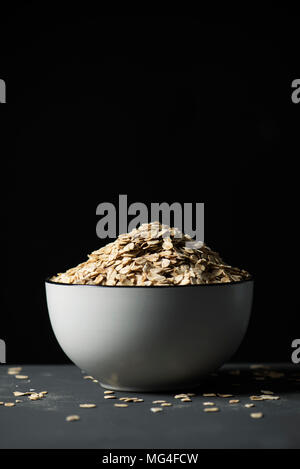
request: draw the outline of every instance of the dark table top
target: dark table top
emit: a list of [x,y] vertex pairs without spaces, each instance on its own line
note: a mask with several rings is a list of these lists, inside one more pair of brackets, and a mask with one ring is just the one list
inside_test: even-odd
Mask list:
[[[23,365],[20,373],[29,377],[22,380],[8,374],[8,366],[0,365],[0,402],[15,402],[17,398],[22,401],[10,408],[0,403],[0,448],[188,448],[300,448],[300,365],[269,365],[275,373],[270,373],[270,369],[252,368],[247,364],[237,365],[231,364],[222,368],[217,375],[208,377],[198,390],[188,390],[184,392],[197,392],[190,402],[182,402],[170,393],[135,393],[134,396],[143,398],[145,402],[129,403],[127,408],[118,408],[113,405],[119,401],[115,399],[104,400],[103,390],[98,383],[88,379],[83,379],[84,373],[72,365]],[[17,397],[13,396],[14,391],[28,391],[33,389],[38,392],[46,390],[48,394],[42,400],[30,401],[27,396]],[[250,401],[249,396],[261,394],[261,390],[272,391],[281,398],[277,400]],[[172,407],[164,407],[162,412],[152,413],[149,408],[160,406],[151,402],[160,399],[173,403]],[[203,402],[214,402],[220,412],[204,412]],[[203,397],[202,393],[230,393],[235,397]],[[79,421],[66,422],[66,416],[75,414],[81,416]],[[94,403],[98,407],[89,409],[79,408],[80,403]],[[263,418],[254,419],[249,415],[253,412],[263,412]],[[129,392],[115,392],[116,397],[128,396]],[[239,399],[240,403],[230,404],[228,399]],[[243,405],[251,402],[256,405],[252,408],[247,408]]]

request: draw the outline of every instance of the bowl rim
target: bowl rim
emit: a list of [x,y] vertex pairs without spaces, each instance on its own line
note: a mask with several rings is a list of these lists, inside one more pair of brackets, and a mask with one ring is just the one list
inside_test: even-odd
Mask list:
[[166,287],[172,287],[172,289],[176,288],[197,287],[217,287],[232,286],[250,282],[254,282],[254,278],[251,274],[249,278],[243,280],[224,283],[197,284],[191,285],[192,284],[184,285],[154,285],[148,286],[126,285],[104,285],[82,284],[70,284],[61,282],[57,282],[50,280],[52,275],[45,278],[45,284],[65,286],[74,287],[85,287],[108,288],[115,288],[122,289],[126,288],[133,289],[151,289],[149,288],[156,289],[161,288],[166,289]]

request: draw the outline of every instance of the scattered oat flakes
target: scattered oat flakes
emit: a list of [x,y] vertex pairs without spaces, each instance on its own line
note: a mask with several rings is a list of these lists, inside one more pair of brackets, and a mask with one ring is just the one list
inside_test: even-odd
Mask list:
[[116,396],[114,395],[104,395],[104,399],[116,399]]
[[75,415],[70,415],[66,417],[66,421],[70,422],[72,421],[76,421],[80,420],[80,419],[79,415],[77,415],[73,414]]
[[79,407],[84,408],[95,408],[96,406],[96,404],[92,404],[91,402],[91,404],[87,403],[88,404],[79,404]]
[[211,402],[203,402],[203,405],[206,406],[215,406],[215,403]]
[[42,398],[43,396],[42,394],[40,397],[39,393],[31,393],[28,397],[29,400],[38,400]]
[[197,395],[194,393],[187,393],[187,396],[190,397],[194,397]]
[[12,402],[11,402],[4,403],[4,406],[7,407],[11,407],[15,406],[15,403]]
[[216,397],[216,394],[214,393],[203,393],[203,395],[202,393],[203,397]]
[[255,404],[251,403],[248,403],[244,405],[246,408],[250,408],[255,407]]
[[100,382],[96,379],[93,379],[92,382],[96,383]]
[[273,391],[265,390],[261,390],[261,393],[265,395],[272,395],[275,393]]
[[163,225],[158,222],[153,222],[148,224],[144,224],[128,233],[122,234],[113,242],[93,252],[88,256],[88,260],[71,269],[52,277],[52,281],[70,284],[83,284],[121,286],[182,285],[220,283],[234,282],[249,278],[249,274],[244,270],[230,266],[222,261],[219,255],[203,243],[193,241],[191,237],[182,233],[178,229]]
[[240,402],[240,400],[238,399],[231,399],[230,401],[229,399],[229,404],[235,404]]
[[164,402],[162,404],[161,402],[161,407],[173,406],[172,405],[172,403]]
[[180,398],[188,397],[187,394],[183,393],[179,394],[178,394],[173,397],[176,399],[182,399]]
[[93,380],[94,378],[94,377],[87,375],[82,378],[84,379],[88,379]]
[[281,398],[279,396],[269,395],[261,395],[260,397],[264,400],[277,400]]
[[232,394],[219,394],[218,392],[218,396],[224,398],[234,397],[233,396]]
[[15,401],[16,403],[20,403],[24,401],[17,399]]
[[262,418],[263,417],[263,413],[262,412],[258,412],[256,413],[252,413],[250,414],[251,418],[258,419]]
[[151,402],[154,404],[158,404],[167,402],[164,400],[156,400]]
[[152,407],[151,406],[150,411],[154,413],[161,412],[163,409],[160,407]]
[[124,402],[142,402],[136,397],[126,397],[118,399]]
[[114,406],[117,407],[123,408],[128,407],[128,404],[119,403],[115,403]]
[[19,373],[22,369],[22,367],[9,367],[7,373],[10,375],[15,375]]
[[29,392],[25,392],[15,391],[13,393],[15,397],[18,397],[27,395],[31,395],[33,393]]
[[19,374],[15,375],[15,378],[18,379],[28,379],[28,376],[26,375],[17,375]]
[[261,401],[264,399],[260,396],[258,396],[252,395],[254,396],[250,396],[250,400],[255,401]]
[[183,397],[185,398],[181,398],[181,402],[193,402],[191,401],[193,400],[188,397]]
[[202,410],[204,410],[204,412],[218,412],[219,410],[219,408],[217,407],[206,407]]
[[108,395],[109,394],[114,394],[114,391],[112,390],[106,390],[105,389],[104,394]]

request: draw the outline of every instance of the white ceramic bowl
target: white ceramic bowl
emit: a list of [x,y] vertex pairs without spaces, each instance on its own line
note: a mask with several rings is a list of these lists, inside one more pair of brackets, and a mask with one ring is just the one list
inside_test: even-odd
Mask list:
[[99,380],[102,386],[110,389],[132,391],[147,391],[189,388],[200,383],[202,376],[216,369],[232,356],[240,344],[245,334],[250,316],[253,292],[253,280],[224,284],[186,286],[154,287],[99,286],[85,285],[71,285],[56,283],[46,280],[46,289],[48,308],[52,327],[59,343],[66,354],[76,365]]

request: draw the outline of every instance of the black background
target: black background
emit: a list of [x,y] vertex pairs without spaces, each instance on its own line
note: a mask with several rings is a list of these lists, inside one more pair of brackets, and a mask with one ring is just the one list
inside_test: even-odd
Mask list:
[[255,293],[252,317],[246,338],[234,359],[254,361],[290,361],[292,339],[300,337],[299,301],[298,210],[299,181],[297,165],[300,106],[291,102],[291,81],[300,77],[299,18],[275,10],[253,20],[245,12],[234,19],[211,16],[83,16],[73,19],[42,14],[36,19],[28,9],[23,8],[1,20],[0,77],[7,82],[7,105],[0,105],[2,251],[1,255],[2,297],[0,335],[7,343],[7,359],[9,363],[62,363],[68,360],[57,344],[49,323],[44,290],[44,277],[68,268],[84,260],[87,254],[104,243],[96,237],[96,206],[105,201],[117,203],[119,194],[128,194],[128,202],[205,202],[205,236],[207,244],[221,253],[226,262],[248,269],[255,277]]

